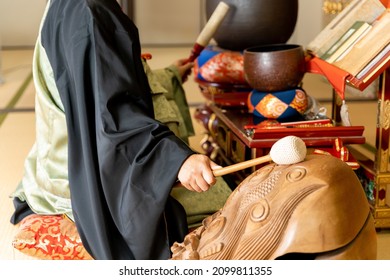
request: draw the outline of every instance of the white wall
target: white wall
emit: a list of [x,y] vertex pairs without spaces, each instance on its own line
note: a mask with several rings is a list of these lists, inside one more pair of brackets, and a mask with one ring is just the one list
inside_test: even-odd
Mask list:
[[298,14],[298,18],[295,30],[289,42],[299,44],[305,46],[322,30],[323,26],[322,0],[299,0]]
[[[204,22],[203,7],[203,0],[135,0],[135,21],[140,31],[141,41],[144,44],[192,44],[199,33]],[[40,22],[46,4],[46,0],[0,0],[0,40],[4,46],[11,47],[30,46],[34,46]],[[290,41],[304,46],[308,44],[322,28],[322,0],[299,0],[299,9],[298,20],[295,31]]]
[[140,32],[141,44],[193,44],[199,34],[201,27],[201,0],[165,0],[161,1],[153,0],[136,0],[135,3],[134,20]]
[[46,0],[0,0],[0,40],[3,46],[33,46],[37,37],[39,25],[43,14],[46,3]]

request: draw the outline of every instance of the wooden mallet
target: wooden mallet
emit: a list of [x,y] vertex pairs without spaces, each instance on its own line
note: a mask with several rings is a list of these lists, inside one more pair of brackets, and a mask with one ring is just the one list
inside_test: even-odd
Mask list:
[[[194,60],[199,56],[202,51],[209,43],[213,36],[225,17],[230,7],[226,3],[221,1],[217,6],[199,35],[198,36],[195,43],[192,48],[191,53],[189,57],[185,63],[196,61]],[[184,82],[187,78],[187,76],[191,73],[191,69],[184,74],[182,78]]]
[[199,55],[204,48],[208,45],[210,41],[222,22],[226,15],[230,7],[226,3],[221,1],[217,6],[199,35],[198,36],[192,50],[188,61],[193,62]]
[[304,142],[301,138],[294,136],[287,136],[280,139],[274,143],[268,155],[246,161],[218,169],[213,170],[214,176],[222,176],[228,174],[251,167],[264,163],[272,161],[280,165],[288,165],[297,163],[302,161],[305,159],[307,152],[306,146]]

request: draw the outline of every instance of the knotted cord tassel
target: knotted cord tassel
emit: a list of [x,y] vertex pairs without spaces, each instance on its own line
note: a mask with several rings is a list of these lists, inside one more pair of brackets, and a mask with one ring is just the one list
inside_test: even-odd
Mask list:
[[342,105],[340,111],[341,122],[343,126],[351,126],[351,122],[350,121],[348,107],[344,99],[342,102]]

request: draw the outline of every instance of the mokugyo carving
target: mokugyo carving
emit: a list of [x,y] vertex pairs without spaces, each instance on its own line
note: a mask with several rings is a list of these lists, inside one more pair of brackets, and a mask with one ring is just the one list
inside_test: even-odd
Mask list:
[[221,210],[203,220],[203,225],[188,234],[182,243],[176,243],[172,246],[173,260],[233,260],[312,259],[376,259],[377,249],[376,233],[373,219],[367,199],[358,178],[349,166],[335,157],[326,155],[316,155],[310,154],[304,161],[290,165],[269,164],[256,171],[244,180],[233,192]]

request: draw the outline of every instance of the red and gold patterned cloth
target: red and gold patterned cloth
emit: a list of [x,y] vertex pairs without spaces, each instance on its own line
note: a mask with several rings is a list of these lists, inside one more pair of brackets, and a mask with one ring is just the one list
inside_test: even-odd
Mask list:
[[91,260],[92,258],[85,249],[82,243],[75,224],[64,215],[42,215],[32,214],[23,219],[20,224],[18,233],[16,234],[12,243],[13,247],[25,254],[31,256],[41,259],[60,260]]
[[285,119],[298,117],[302,117],[306,110],[308,106],[308,99],[306,94],[304,90],[300,88],[296,88],[288,90],[277,92],[261,92],[254,90],[249,94],[248,99],[248,110],[255,115],[267,119]]
[[194,72],[196,79],[203,81],[215,83],[220,84],[236,84],[247,85],[244,73],[243,60],[243,56],[242,52],[236,51],[225,50],[214,46],[209,46],[204,49],[196,60],[194,67]]

